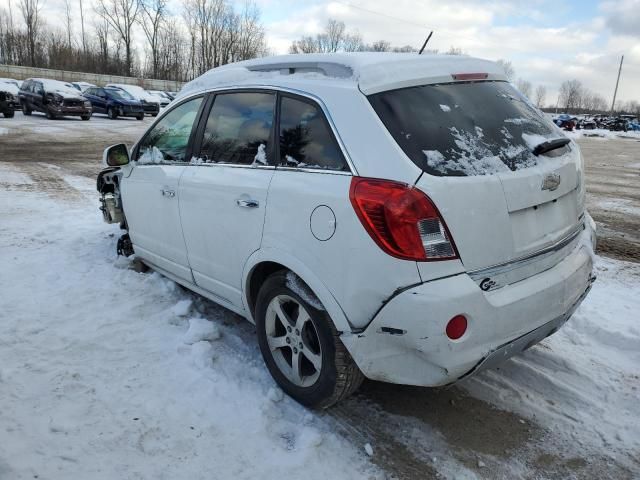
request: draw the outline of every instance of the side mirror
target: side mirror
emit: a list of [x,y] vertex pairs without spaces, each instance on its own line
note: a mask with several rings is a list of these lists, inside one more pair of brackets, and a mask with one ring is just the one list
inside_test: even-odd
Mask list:
[[118,144],[105,148],[103,155],[103,161],[106,165],[111,166],[117,167],[125,165],[129,163],[130,159],[128,149],[125,144]]

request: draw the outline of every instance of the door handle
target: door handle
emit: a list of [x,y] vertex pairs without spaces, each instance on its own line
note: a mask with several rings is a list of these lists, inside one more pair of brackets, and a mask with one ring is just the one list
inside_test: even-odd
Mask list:
[[245,208],[255,208],[259,207],[259,203],[257,200],[249,199],[237,199],[236,202],[238,206]]
[[162,195],[170,198],[175,197],[175,190],[161,189]]

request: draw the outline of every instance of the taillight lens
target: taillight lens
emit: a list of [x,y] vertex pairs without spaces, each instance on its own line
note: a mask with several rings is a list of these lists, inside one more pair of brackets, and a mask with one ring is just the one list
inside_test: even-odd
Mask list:
[[435,206],[425,194],[417,189],[402,183],[386,180],[357,177],[353,177],[350,190],[350,200],[361,222],[374,241],[387,253],[398,258],[419,261],[431,261],[455,259],[458,255],[453,241],[445,223]]

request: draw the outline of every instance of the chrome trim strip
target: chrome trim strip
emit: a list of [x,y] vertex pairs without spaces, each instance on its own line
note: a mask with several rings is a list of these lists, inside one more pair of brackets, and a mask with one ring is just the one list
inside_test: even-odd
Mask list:
[[558,251],[570,244],[584,229],[584,224],[580,224],[578,228],[554,244],[517,259],[483,268],[467,272],[470,277],[475,281],[480,280],[486,277],[490,277],[522,267],[544,255]]

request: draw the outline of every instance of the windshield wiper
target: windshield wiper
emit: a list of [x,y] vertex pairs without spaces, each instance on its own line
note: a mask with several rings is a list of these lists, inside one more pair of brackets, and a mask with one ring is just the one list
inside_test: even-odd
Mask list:
[[571,140],[567,138],[556,138],[558,139],[549,140],[541,143],[536,146],[533,150],[533,154],[537,156],[563,147],[570,143]]

